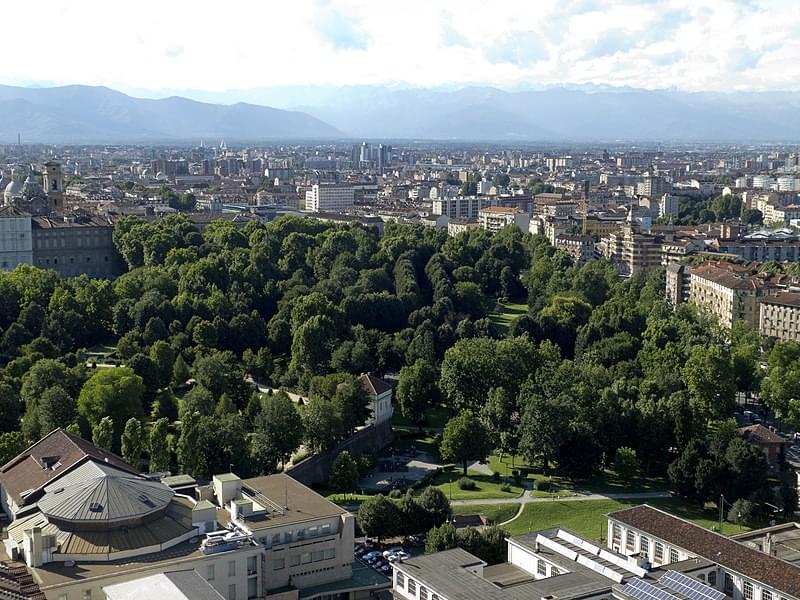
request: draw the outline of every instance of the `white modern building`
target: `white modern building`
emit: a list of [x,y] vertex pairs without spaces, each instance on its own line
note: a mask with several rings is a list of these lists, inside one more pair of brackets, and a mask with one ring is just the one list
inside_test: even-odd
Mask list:
[[306,192],[305,201],[305,210],[315,212],[332,212],[343,211],[352,208],[355,198],[355,190],[353,186],[337,184],[314,184],[310,190]]

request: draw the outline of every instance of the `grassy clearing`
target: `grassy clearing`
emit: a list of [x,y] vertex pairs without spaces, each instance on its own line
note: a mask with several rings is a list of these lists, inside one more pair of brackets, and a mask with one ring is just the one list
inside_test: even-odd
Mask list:
[[556,492],[562,495],[571,495],[571,490],[579,490],[597,493],[611,493],[665,491],[669,489],[669,482],[663,478],[639,476],[630,481],[623,481],[613,470],[608,469],[587,480],[574,482],[568,479],[556,476],[545,476],[540,469],[529,466],[523,457],[504,455],[502,462],[497,455],[491,455],[488,464],[493,471],[501,473],[504,477],[511,474],[514,469],[519,470],[526,479],[547,482],[550,486],[550,490],[545,492],[535,490],[532,495],[540,497],[549,496]]
[[[449,411],[445,406],[438,405],[427,409],[425,416],[425,420],[424,427],[430,428],[443,429],[447,422],[452,417]],[[394,429],[417,430],[417,426],[413,424],[405,417],[401,414],[400,410],[396,406],[392,419],[392,424]]]
[[514,516],[519,510],[520,504],[513,503],[508,504],[492,505],[459,505],[453,506],[453,513],[458,515],[469,514],[476,514],[485,515],[491,524],[498,524],[506,521]]
[[[583,535],[588,539],[599,540],[601,535],[606,538],[606,515],[610,512],[641,504],[641,501],[593,500],[587,501],[547,502],[527,504],[519,518],[509,524],[506,528],[511,534],[521,534],[552,527],[565,527]],[[714,510],[705,510],[687,505],[683,500],[676,498],[646,500],[648,504],[664,510],[702,526],[709,528],[717,526]],[[729,535],[749,530],[749,528],[723,522],[722,534]]]
[[391,448],[386,449],[381,452],[381,456],[385,458],[391,456],[393,451],[406,449],[412,447],[419,451],[425,452],[434,458],[438,458],[438,451],[434,442],[434,434],[424,431],[419,433],[416,430],[404,432],[400,431],[395,431],[395,438]]
[[461,468],[444,471],[433,479],[431,484],[441,490],[449,498],[453,500],[461,500],[507,498],[516,498],[522,496],[523,488],[512,484],[509,492],[501,490],[502,482],[494,482],[491,477],[472,470],[468,470],[468,477],[474,481],[476,485],[475,490],[463,490],[458,487],[457,482],[463,476]]
[[498,303],[496,310],[488,315],[490,320],[494,326],[505,334],[513,321],[520,316],[527,314],[528,308],[527,304],[513,303],[502,304]]

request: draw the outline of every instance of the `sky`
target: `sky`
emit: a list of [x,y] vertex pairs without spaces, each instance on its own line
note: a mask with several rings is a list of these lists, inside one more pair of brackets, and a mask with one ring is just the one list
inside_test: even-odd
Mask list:
[[689,91],[800,90],[800,0],[632,0],[626,1],[594,0],[407,0],[399,1],[299,0],[136,0],[44,0],[40,2],[4,2],[0,50],[7,59],[0,70],[0,83],[16,85],[100,84],[138,95],[152,97],[203,90],[235,102],[237,90],[293,85],[383,85],[419,87],[486,85],[509,89],[591,84],[659,89],[676,88]]

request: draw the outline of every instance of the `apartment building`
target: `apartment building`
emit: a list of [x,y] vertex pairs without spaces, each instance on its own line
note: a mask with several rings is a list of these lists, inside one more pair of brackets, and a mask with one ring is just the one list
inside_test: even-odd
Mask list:
[[581,266],[594,258],[595,243],[592,237],[587,235],[569,234],[562,233],[555,237],[555,248],[564,252],[569,255],[577,266]]
[[452,219],[447,222],[447,228],[448,236],[453,237],[472,229],[477,229],[479,226],[477,220],[463,219]]
[[759,316],[759,323],[758,327],[761,334],[781,340],[800,342],[800,293],[794,292],[786,292],[775,295],[758,298]]
[[305,210],[315,212],[332,212],[343,211],[353,207],[355,199],[355,191],[353,186],[329,183],[313,185],[310,190],[306,191],[305,198]]
[[662,197],[664,194],[668,194],[671,190],[671,186],[663,177],[646,173],[641,182],[638,183],[636,187],[636,193],[639,195],[646,196],[652,198]]
[[767,292],[761,282],[755,278],[747,276],[745,269],[733,265],[717,263],[707,263],[689,269],[689,302],[705,312],[714,315],[723,327],[730,328],[735,320],[743,320],[755,329],[759,324],[758,298]]
[[457,196],[453,197],[441,197],[432,200],[432,213],[435,215],[444,215],[452,219],[476,219],[480,210],[491,205],[491,199],[486,197],[468,196]]
[[783,206],[775,206],[771,204],[766,204],[764,208],[763,218],[765,225],[773,225],[786,226],[790,225],[791,221],[795,219],[800,219],[800,205],[794,204]]
[[495,206],[491,206],[479,210],[478,215],[478,223],[481,228],[493,233],[495,233],[510,225],[515,225],[524,232],[528,232],[530,218],[528,214],[515,208]]
[[603,238],[603,243],[601,247],[601,253],[616,265],[621,276],[628,277],[659,268],[662,264],[661,247],[661,240],[658,236],[642,232],[633,224],[629,223],[619,232],[612,233]]
[[675,263],[670,265],[666,268],[665,281],[665,292],[666,299],[672,306],[676,306],[681,303],[689,301],[689,294],[690,290],[689,279],[687,272],[687,266],[682,264]]
[[387,586],[386,580],[373,571],[354,576],[353,561],[354,517],[285,474],[242,479],[231,473],[217,474],[207,486],[185,476],[162,479],[141,475],[117,456],[59,428],[29,448],[0,469],[0,502],[10,522],[3,544],[3,580],[34,581],[19,598],[58,600],[102,600],[106,587],[174,571],[195,571],[226,600],[245,600],[268,597],[283,600],[322,597],[334,592],[337,597],[355,599],[369,596],[369,590]]

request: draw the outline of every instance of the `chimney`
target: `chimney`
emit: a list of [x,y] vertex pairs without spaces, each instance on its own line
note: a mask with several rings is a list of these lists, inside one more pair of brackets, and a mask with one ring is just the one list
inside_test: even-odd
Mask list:
[[772,545],[773,547],[772,540],[772,536],[771,532],[767,532],[764,539],[763,552],[771,556],[773,550]]

